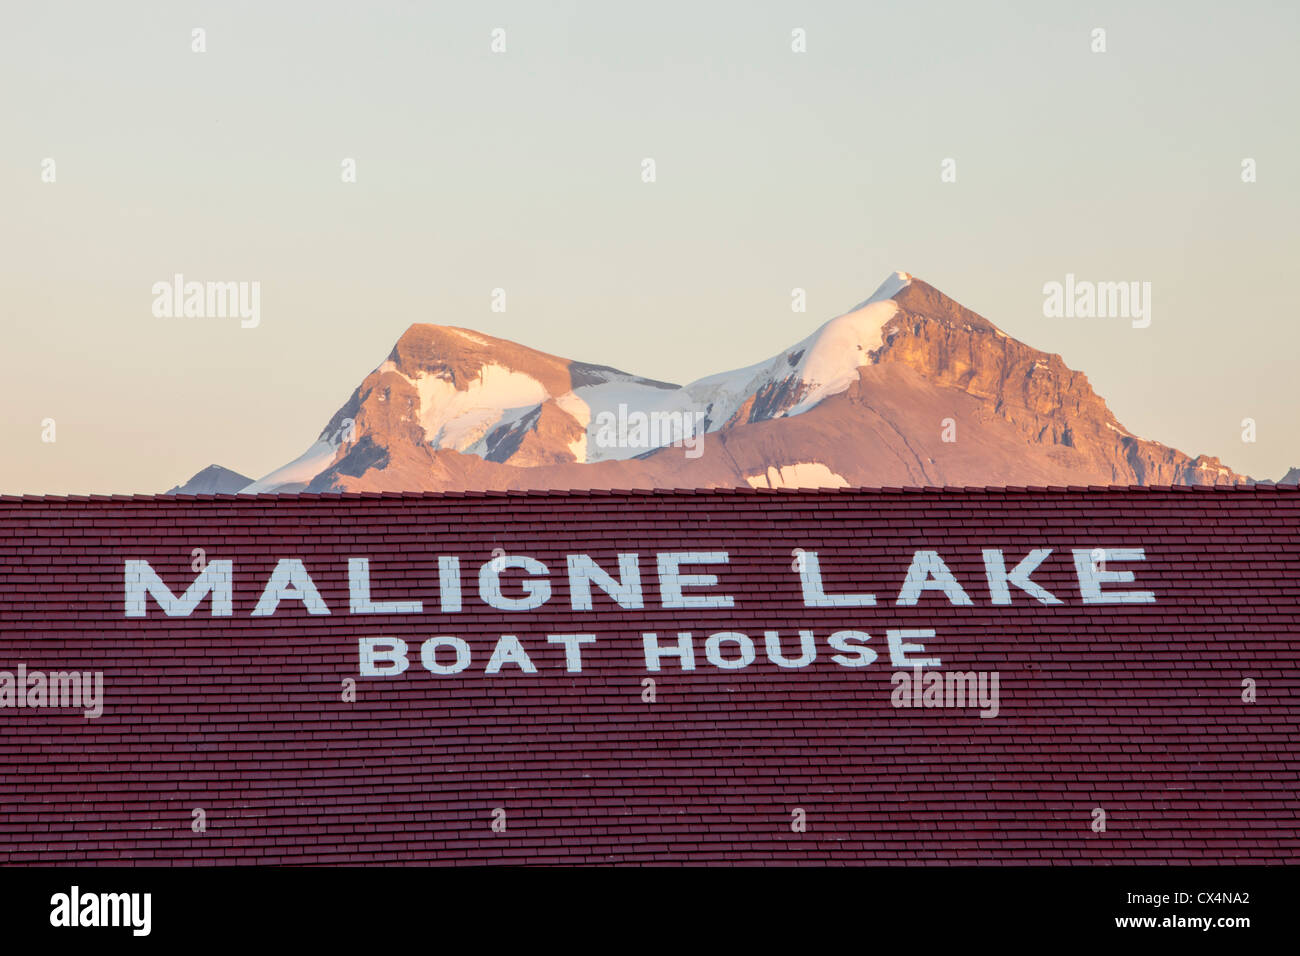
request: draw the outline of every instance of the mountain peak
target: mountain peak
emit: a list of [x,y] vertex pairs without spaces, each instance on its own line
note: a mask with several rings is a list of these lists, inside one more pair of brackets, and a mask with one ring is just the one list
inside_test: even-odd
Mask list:
[[849,312],[855,312],[871,304],[895,297],[910,285],[913,279],[909,273],[897,271],[888,276],[869,297],[856,305]]
[[405,348],[432,347],[452,349],[492,348],[505,341],[486,334],[462,327],[429,323],[413,323],[402,334],[395,344],[394,351]]
[[182,485],[175,486],[164,493],[169,495],[184,494],[235,494],[251,483],[252,479],[217,464],[211,464],[196,474]]
[[506,340],[459,327],[428,324],[413,324],[399,338],[388,358],[378,371],[396,371],[412,382],[425,378],[437,379],[450,384],[457,391],[464,392],[474,383],[483,381],[485,375],[521,375],[537,382],[542,390],[550,394],[561,393],[569,389],[569,360]]

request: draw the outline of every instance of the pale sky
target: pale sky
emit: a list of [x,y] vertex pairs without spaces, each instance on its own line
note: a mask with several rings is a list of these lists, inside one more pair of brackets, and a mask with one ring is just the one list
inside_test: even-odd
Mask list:
[[[159,492],[215,462],[256,478],[299,455],[412,322],[466,326],[560,355],[678,383],[768,358],[868,296],[893,269],[911,271],[1019,339],[1080,369],[1131,431],[1266,479],[1300,463],[1300,320],[1290,288],[1300,255],[1299,3],[1180,3],[842,2],[262,3],[7,3],[0,20],[0,493]],[[151,286],[179,272],[192,279],[261,282],[261,325],[244,330],[237,319],[156,319]],[[1152,283],[1152,323],[1044,317],[1043,284],[1077,278]],[[808,312],[791,313],[791,288],[807,289]],[[341,162],[356,159],[357,183],[341,182]],[[1257,182],[1242,183],[1242,159],[1256,160]],[[495,287],[507,290],[507,312],[490,310]],[[206,30],[206,53],[191,52],[193,28]],[[957,182],[940,182],[944,159],[956,160]],[[1242,419],[1256,420],[1257,442],[1242,442]],[[645,157],[656,161],[657,182],[641,182]],[[496,27],[505,29],[506,53],[489,49]],[[794,29],[806,30],[806,53],[791,51]],[[1106,52],[1092,53],[1094,28],[1106,30]],[[41,442],[44,419],[56,420],[56,442]],[[42,182],[43,160],[55,160],[55,183]]]

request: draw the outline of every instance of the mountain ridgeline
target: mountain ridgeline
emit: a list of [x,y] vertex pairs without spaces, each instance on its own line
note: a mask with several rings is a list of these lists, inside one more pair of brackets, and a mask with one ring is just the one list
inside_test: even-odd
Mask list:
[[1212,457],[1194,456],[1133,434],[1119,422],[1083,376],[1060,360],[1009,337],[992,323],[907,273],[895,273],[868,299],[768,361],[676,386],[603,366],[568,360],[464,328],[422,324],[410,326],[384,362],[364,379],[303,455],[253,482],[213,465],[172,493],[240,492],[251,493],[752,487],[1084,485],[1207,485],[1251,482]]

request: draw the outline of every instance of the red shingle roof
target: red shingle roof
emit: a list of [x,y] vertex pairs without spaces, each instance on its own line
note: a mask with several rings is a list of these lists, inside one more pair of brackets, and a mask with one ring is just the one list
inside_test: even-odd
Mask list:
[[[1295,862],[1300,844],[1300,491],[1259,485],[1233,489],[928,489],[478,494],[0,498],[0,671],[103,671],[104,715],[93,720],[67,709],[0,709],[0,863],[727,862],[922,864],[1128,862],[1168,863]],[[934,629],[922,642],[947,671],[998,672],[1001,712],[985,720],[974,710],[893,707],[888,630]],[[233,615],[215,618],[206,599],[187,617],[165,617],[152,597],[143,618],[124,614],[124,562],[144,559],[178,596],[194,578],[191,551],[234,563]],[[496,610],[479,599],[476,573],[496,550],[533,557],[550,568],[551,599],[533,611]],[[585,552],[617,576],[617,552],[638,552],[646,607],[626,610],[596,587],[590,612],[571,608],[565,555]],[[689,571],[718,574],[719,586],[687,591],[733,596],[732,608],[662,608],[655,553],[727,551],[728,563]],[[1071,549],[1144,548],[1145,560],[1120,563],[1135,579],[1105,589],[1151,591],[1154,604],[1084,604]],[[1031,578],[1063,602],[1044,606],[1013,585],[1010,606],[993,605],[981,551],[1002,548],[1009,568],[1035,548],[1054,549]],[[311,615],[288,599],[270,617],[250,615],[279,558],[300,558],[331,613]],[[895,601],[916,550],[936,550],[973,603],[960,607],[930,589],[911,607]],[[358,638],[400,636],[409,644],[411,667],[398,677],[358,677]],[[349,614],[348,557],[369,557],[374,601],[423,601],[422,614]],[[874,593],[876,607],[805,607],[795,550],[817,551],[828,594]],[[435,677],[420,664],[420,641],[449,634],[468,642],[471,664],[460,674]],[[668,643],[691,631],[697,669],[647,672],[642,632]],[[758,648],[755,663],[733,671],[708,663],[704,640],[715,632],[743,632]],[[880,658],[865,668],[834,664],[827,636],[844,629],[867,631]],[[764,631],[778,630],[787,655],[798,653],[800,628],[814,632],[817,658],[804,668],[777,667],[764,654]],[[439,611],[439,554],[461,559],[464,610]],[[484,671],[503,634],[516,635],[539,671]],[[582,673],[568,673],[564,648],[547,635],[595,634],[582,651]],[[517,598],[524,573],[511,571],[502,589]],[[356,677],[356,702],[343,701],[344,679]],[[190,829],[196,808],[206,813],[206,833]],[[655,680],[655,703],[643,702],[645,678]],[[492,830],[494,810],[505,810],[506,831]],[[791,830],[796,809],[806,814],[806,832]],[[1106,832],[1094,832],[1095,810],[1105,810]]]

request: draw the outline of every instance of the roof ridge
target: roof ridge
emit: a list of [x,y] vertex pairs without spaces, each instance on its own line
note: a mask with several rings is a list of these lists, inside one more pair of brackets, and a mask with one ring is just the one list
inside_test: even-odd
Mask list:
[[229,502],[320,500],[396,500],[442,498],[605,497],[622,495],[636,497],[720,495],[745,496],[816,495],[831,497],[858,494],[1016,494],[1145,493],[1187,493],[1300,492],[1300,485],[1242,484],[1228,485],[1182,485],[920,486],[854,486],[834,488],[785,488],[719,487],[715,488],[551,489],[414,491],[223,494],[90,494],[72,495],[0,494],[0,503],[47,502],[136,502],[159,501],[196,502]]

